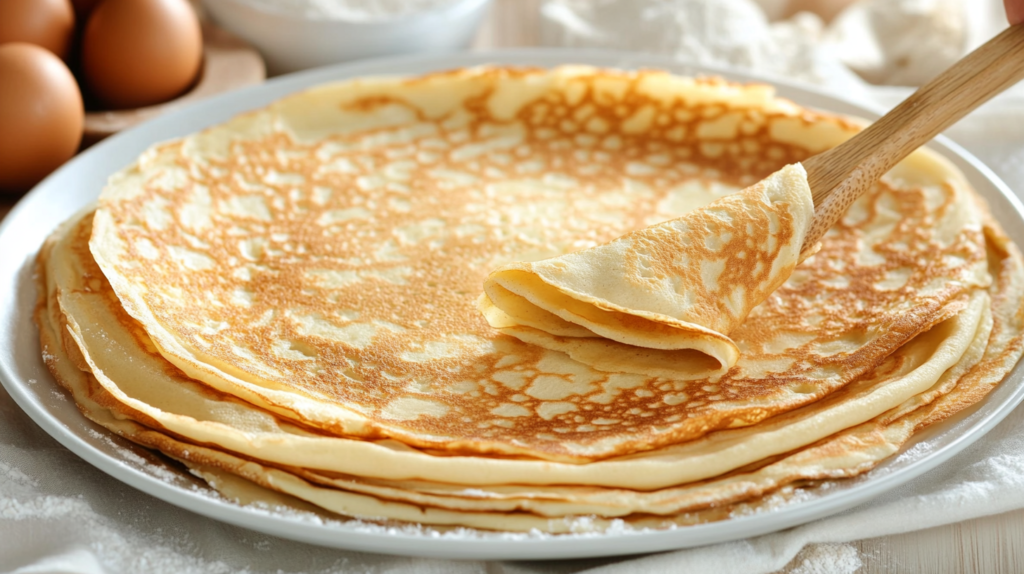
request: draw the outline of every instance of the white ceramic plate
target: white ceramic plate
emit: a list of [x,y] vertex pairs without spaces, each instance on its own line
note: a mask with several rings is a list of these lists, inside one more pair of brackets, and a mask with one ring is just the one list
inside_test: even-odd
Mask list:
[[[34,258],[40,244],[56,225],[97,197],[108,175],[132,162],[150,144],[184,135],[224,121],[238,113],[260,107],[300,89],[329,81],[375,74],[418,74],[435,70],[492,63],[547,67],[569,63],[625,68],[661,68],[684,74],[712,73],[740,81],[768,81],[751,75],[692,66],[656,56],[594,51],[519,50],[477,54],[396,58],[361,62],[305,72],[276,79],[265,84],[216,97],[149,122],[107,140],[81,154],[41,183],[15,207],[0,227],[0,293],[10,294],[0,302],[0,378],[9,393],[37,424],[67,448],[115,478],[163,500],[211,518],[290,539],[333,547],[383,553],[469,559],[541,559],[608,556],[682,548],[744,538],[790,527],[850,508],[927,472],[967,447],[1004,418],[1024,397],[1024,368],[1019,365],[983,402],[959,416],[928,429],[898,455],[857,479],[837,482],[769,512],[674,530],[555,536],[467,532],[438,533],[429,529],[393,529],[352,521],[323,521],[299,514],[242,506],[221,498],[178,469],[157,462],[140,464],[137,452],[83,418],[72,402],[61,394],[40,359],[37,333],[31,318],[36,295],[32,279]],[[1020,203],[990,170],[957,146],[941,138],[932,147],[954,162],[965,174],[1018,245],[1024,245],[1024,212]],[[802,105],[869,118],[879,116],[871,108],[803,88],[776,82],[779,94]]]

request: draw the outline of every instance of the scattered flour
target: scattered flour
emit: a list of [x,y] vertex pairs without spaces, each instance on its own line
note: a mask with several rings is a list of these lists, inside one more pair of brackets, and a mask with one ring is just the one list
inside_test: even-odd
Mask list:
[[53,496],[43,496],[26,501],[20,501],[14,498],[4,497],[0,498],[0,519],[9,520],[72,518],[77,515],[88,512],[90,506],[81,498]]
[[804,548],[793,561],[794,566],[788,573],[793,574],[851,574],[859,570],[863,565],[859,552],[855,547],[847,544],[814,544]]
[[19,469],[10,465],[0,461],[0,476],[4,479],[9,480],[16,484],[24,486],[34,487],[38,486],[39,482],[38,480],[26,474]]
[[157,463],[144,458],[132,450],[114,441],[110,434],[90,429],[89,434],[98,440],[106,443],[115,449],[123,462],[149,475],[171,484],[182,486],[183,473],[173,469],[163,462]]

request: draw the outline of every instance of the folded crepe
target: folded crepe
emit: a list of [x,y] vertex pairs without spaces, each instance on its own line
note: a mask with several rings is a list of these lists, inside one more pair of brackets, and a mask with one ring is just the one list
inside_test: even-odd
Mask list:
[[[410,78],[363,78],[311,89],[177,141],[159,143],[109,180],[94,214],[82,214],[56,231],[39,252],[37,321],[44,360],[87,417],[113,433],[178,460],[228,498],[276,504],[392,525],[417,524],[428,537],[452,527],[551,533],[668,528],[768,511],[813,499],[818,481],[857,476],[908,445],[916,432],[981,400],[1016,363],[1023,349],[1024,261],[951,163],[924,149],[912,154],[847,210],[822,247],[769,296],[799,258],[811,206],[800,167],[782,168],[852,136],[858,125],[773,98],[770,88],[673,77],[664,72],[624,72],[571,67],[552,70],[481,67]],[[680,322],[691,322],[733,340],[741,355],[727,373],[715,374],[724,362],[700,349],[649,349],[594,335],[579,337],[604,359],[626,363],[650,352],[669,373],[703,364],[712,375],[699,380],[599,371],[563,353],[523,342],[491,327],[477,309],[480,286],[499,265],[563,255],[605,243],[571,281],[541,263],[538,275],[593,298],[596,311],[619,313],[609,304],[671,318],[674,338]],[[654,306],[612,296],[632,284],[647,281],[637,296],[661,295]],[[782,169],[766,182],[722,203],[711,202]],[[635,253],[633,277],[599,261],[626,262]],[[526,326],[540,336],[573,339]]]
[[[600,357],[628,365],[619,372],[602,372],[561,352],[526,343],[493,328],[476,309],[482,283],[500,265],[565,255],[704,208],[717,200],[854,134],[857,125],[788,104],[764,88],[676,78],[661,72],[620,72],[581,68],[534,70],[480,68],[416,78],[366,78],[315,88],[177,141],[156,145],[108,181],[88,234],[79,244],[110,284],[110,294],[163,361],[197,382],[311,431],[350,439],[345,448],[368,448],[380,440],[466,457],[523,456],[543,463],[539,480],[551,481],[551,462],[579,466],[696,441],[718,430],[745,428],[814,403],[856,383],[916,337],[964,310],[965,296],[990,284],[981,214],[965,181],[941,158],[921,151],[904,161],[904,174],[874,186],[833,229],[821,252],[793,270],[793,277],[733,328],[717,326],[742,352],[734,367],[719,376],[723,361],[691,348],[692,362],[656,356],[664,350],[620,344]],[[786,274],[769,265],[797,258],[800,222],[811,215],[806,193],[773,205],[771,196],[790,186],[765,184],[751,214],[750,249],[747,258],[764,260],[762,295]],[[78,325],[97,330],[102,348],[119,322],[99,318],[96,305],[82,305]],[[727,246],[699,240],[689,256],[731,261]],[[721,264],[721,292],[742,284],[738,266]],[[691,372],[662,377],[627,372],[630,361],[671,375],[687,365]],[[360,452],[324,458],[382,468]],[[121,357],[124,378],[154,383]],[[436,464],[448,475],[486,475],[453,469],[451,455]],[[711,468],[691,463],[668,467],[712,477]],[[621,473],[630,480],[651,480],[653,472],[631,468]],[[702,368],[712,375],[692,379]]]
[[735,366],[741,352],[728,334],[746,318],[749,312],[786,281],[799,260],[804,239],[813,218],[814,207],[804,168],[797,163],[783,168],[756,184],[675,219],[629,233],[603,245],[536,262],[516,262],[504,265],[487,277],[478,305],[490,325],[525,342],[567,353],[574,359],[604,371],[623,371],[691,380],[711,376]]

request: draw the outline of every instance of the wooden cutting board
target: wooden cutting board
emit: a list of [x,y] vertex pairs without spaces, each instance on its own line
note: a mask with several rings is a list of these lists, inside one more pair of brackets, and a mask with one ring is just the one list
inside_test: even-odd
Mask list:
[[169,111],[213,95],[246,86],[261,83],[266,77],[264,61],[257,50],[236,36],[205,21],[202,26],[203,42],[203,62],[199,77],[188,91],[174,100],[140,108],[114,111],[88,110],[85,115],[82,148],[87,147],[113,134]]

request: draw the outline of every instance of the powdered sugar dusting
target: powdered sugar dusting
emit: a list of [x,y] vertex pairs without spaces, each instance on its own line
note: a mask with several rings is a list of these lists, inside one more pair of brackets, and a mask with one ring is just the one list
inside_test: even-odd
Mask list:
[[144,458],[131,449],[120,445],[107,434],[99,431],[89,429],[88,434],[97,440],[107,444],[116,451],[121,461],[146,474],[163,481],[182,486],[187,483],[195,490],[195,485],[187,478],[185,474],[172,468],[167,464]]
[[0,473],[4,478],[20,485],[33,487],[38,486],[39,482],[38,480],[26,474],[19,469],[0,461]]
[[857,549],[849,544],[815,544],[806,547],[793,561],[794,567],[790,570],[790,574],[852,574],[861,568],[863,564]]
[[0,518],[7,520],[44,519],[52,519],[72,516],[79,513],[88,511],[89,507],[85,501],[79,498],[49,496],[45,496],[25,501],[21,501],[11,498],[0,498]]

